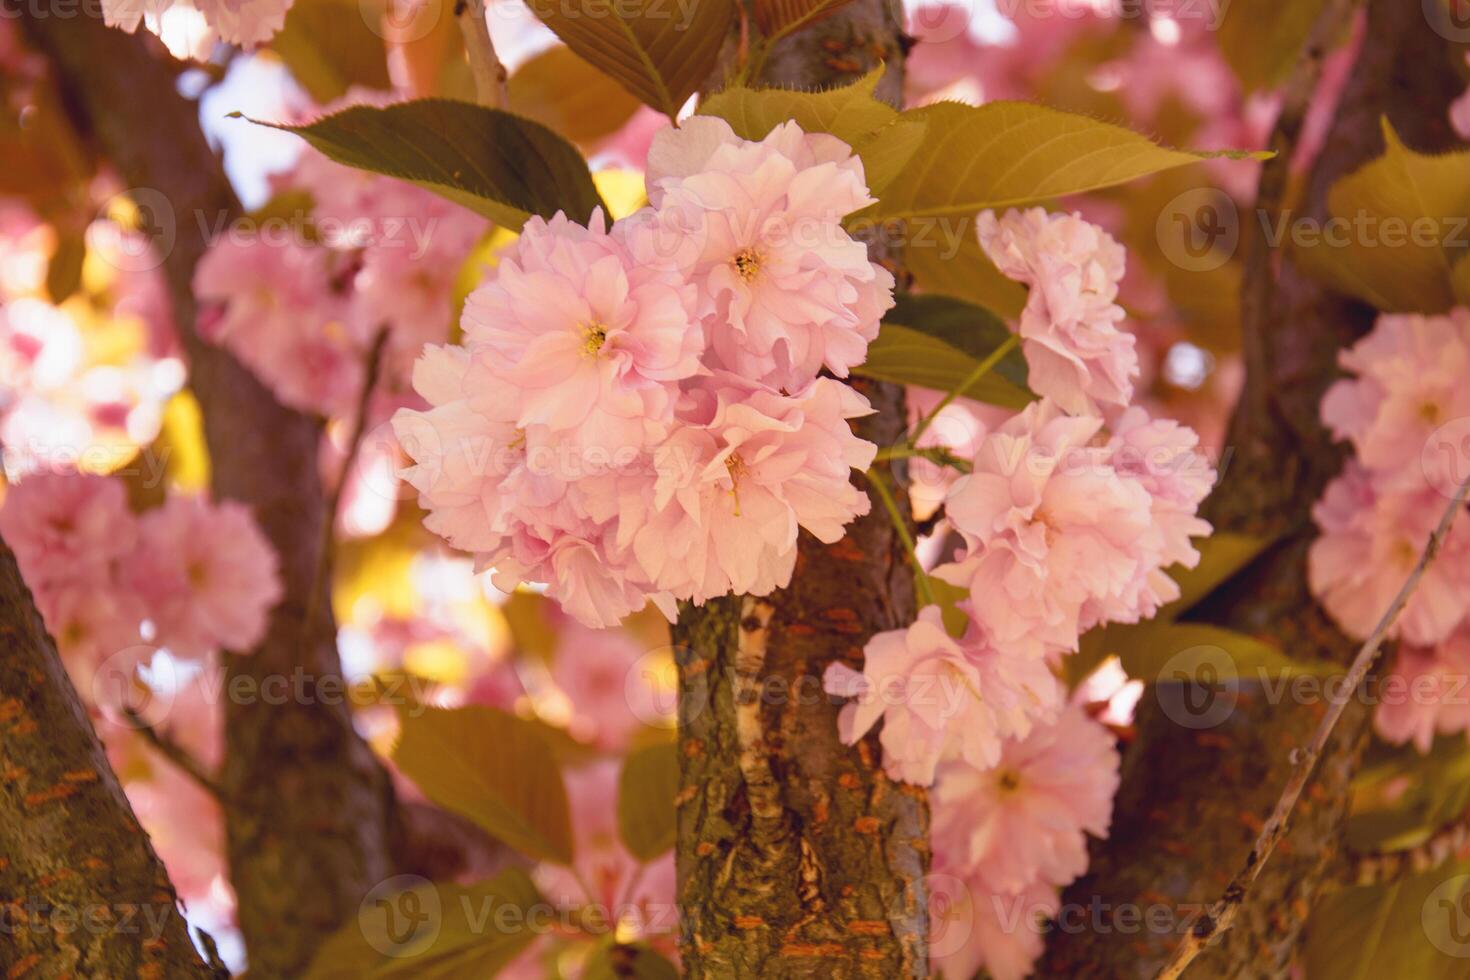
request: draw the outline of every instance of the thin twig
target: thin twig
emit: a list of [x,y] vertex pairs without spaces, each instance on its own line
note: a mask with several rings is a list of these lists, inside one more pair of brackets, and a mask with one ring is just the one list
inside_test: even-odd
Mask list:
[[324,519],[310,594],[307,598],[307,609],[301,634],[303,643],[309,643],[318,614],[330,567],[335,531],[343,493],[358,458],[370,408],[370,400],[376,386],[389,333],[389,327],[385,325],[379,329],[368,354],[363,384],[359,397],[353,429],[349,438],[346,457],[335,485],[326,502]]
[[874,458],[875,463],[908,458],[922,458],[941,466],[949,467],[963,473],[971,473],[972,464],[941,447],[917,447],[907,444],[899,445],[879,449]]
[[1175,980],[1208,944],[1231,927],[1249,889],[1256,880],[1286,830],[1288,820],[1336,725],[1374,663],[1386,635],[1401,613],[1445,539],[1470,490],[1470,476],[1460,486],[1427,543],[1415,566],[1370,636],[1360,649],[1346,676],[1347,683],[1338,688],[1305,750],[1299,750],[1296,765],[1270,817],[1262,828],[1242,870],[1235,875],[1221,898],[1195,924],[1157,975],[1158,980]]
[[459,0],[454,10],[462,33],[479,103],[487,108],[508,109],[508,94],[507,73],[496,52],[488,29],[485,0]]
[[916,584],[924,605],[936,605],[936,600],[930,583],[918,556],[914,539],[909,530],[894,496],[878,474],[871,470],[864,473],[869,484],[874,488],[890,517],[891,521],[913,564]]
[[218,803],[223,806],[226,800],[224,790],[199,760],[184,748],[167,736],[161,733],[130,708],[124,708],[124,716],[143,738],[162,756],[188,776]]
[[920,438],[941,412],[958,397],[980,380],[1019,344],[1018,334],[1011,334],[1008,338],[979,363],[967,378],[958,386],[949,392],[945,396],[918,424],[909,438],[910,444],[917,444]]

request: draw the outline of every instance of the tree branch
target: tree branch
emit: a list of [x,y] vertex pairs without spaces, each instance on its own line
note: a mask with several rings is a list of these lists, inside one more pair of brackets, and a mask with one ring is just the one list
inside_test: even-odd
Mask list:
[[[1296,767],[1288,749],[1309,744],[1325,705],[1281,698],[1257,680],[1229,682],[1230,709],[1220,723],[1204,731],[1177,720],[1181,684],[1145,677],[1151,684],[1138,709],[1134,739],[1125,754],[1111,837],[1093,844],[1090,871],[1063,894],[1065,908],[1149,908],[1161,903],[1180,909],[1172,928],[1144,930],[1121,942],[1117,930],[1069,930],[1052,935],[1038,975],[1075,978],[1151,975],[1165,964],[1181,938],[1182,910],[1214,901],[1246,857]],[[1190,616],[1264,638],[1302,658],[1348,665],[1355,651],[1309,595],[1305,556],[1315,533],[1309,510],[1341,467],[1345,451],[1319,423],[1321,397],[1338,374],[1337,353],[1372,327],[1375,311],[1307,277],[1288,250],[1264,250],[1260,255],[1248,261],[1242,289],[1243,341],[1249,353],[1246,387],[1230,427],[1231,463],[1204,514],[1220,529],[1259,536],[1274,543],[1237,577],[1217,590]],[[1412,146],[1433,150],[1455,144],[1446,109],[1463,88],[1448,44],[1427,25],[1417,4],[1370,0],[1366,35],[1328,137],[1289,216],[1321,227],[1327,216],[1327,192],[1337,180],[1383,152],[1379,119],[1385,115]],[[1350,785],[1369,714],[1355,698],[1334,730],[1275,859],[1261,871],[1230,932],[1195,961],[1189,977],[1285,977],[1291,965],[1305,919],[1335,875]],[[1262,178],[1260,206],[1269,218],[1281,205],[1284,157],[1269,162]],[[1260,213],[1242,214],[1242,234],[1262,234]],[[1286,146],[1292,119],[1288,112],[1277,145]]]
[[494,109],[504,109],[508,107],[507,73],[496,52],[487,25],[485,0],[457,0],[455,12],[463,37],[467,57],[475,83],[477,99],[481,105]]
[[137,821],[26,588],[11,550],[0,540],[0,691],[0,918],[5,936],[0,945],[0,973],[9,978],[53,976],[172,978],[223,978],[228,973],[208,967],[196,952],[167,874]]
[[1293,750],[1296,766],[1269,818],[1260,832],[1243,868],[1234,876],[1223,895],[1190,930],[1158,975],[1159,980],[1176,980],[1205,947],[1230,928],[1249,889],[1259,877],[1286,830],[1287,823],[1315,766],[1348,704],[1357,694],[1385,639],[1442,546],[1456,516],[1462,511],[1470,483],[1468,477],[1451,501],[1410,574],[1352,663],[1340,696],[1332,700],[1305,750]]

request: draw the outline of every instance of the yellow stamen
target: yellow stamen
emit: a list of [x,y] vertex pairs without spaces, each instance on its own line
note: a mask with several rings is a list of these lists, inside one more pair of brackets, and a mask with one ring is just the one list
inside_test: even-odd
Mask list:
[[755,278],[759,271],[761,263],[761,257],[755,249],[747,247],[741,250],[733,257],[732,262],[737,272],[745,282],[750,282]]

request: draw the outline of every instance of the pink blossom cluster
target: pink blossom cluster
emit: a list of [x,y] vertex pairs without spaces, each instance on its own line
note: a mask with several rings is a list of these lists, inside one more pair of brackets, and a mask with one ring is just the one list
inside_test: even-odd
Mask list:
[[[980,215],[977,228],[982,245],[1004,274],[1030,287],[1017,329],[1038,401],[994,425],[965,430],[970,469],[945,492],[944,515],[960,549],[931,574],[964,594],[954,608],[969,620],[962,636],[950,635],[940,605],[928,605],[909,629],[881,633],[868,641],[862,673],[838,662],[824,675],[827,692],[852,699],[839,714],[840,737],[852,745],[880,721],[885,770],[894,779],[934,786],[936,867],[958,882],[972,938],[947,950],[936,924],[935,957],[964,977],[983,964],[997,977],[1023,977],[1042,945],[1033,914],[1056,908],[1057,890],[1086,870],[1086,834],[1105,835],[1118,782],[1118,757],[1109,732],[1067,701],[1052,669],[1095,626],[1146,620],[1181,593],[1165,569],[1199,563],[1194,540],[1212,530],[1196,513],[1216,479],[1193,430],[1131,404],[1138,367],[1131,334],[1119,328],[1124,311],[1115,303],[1124,252],[1105,232],[1077,216],[1034,211]],[[1006,921],[1003,908],[1030,910]]]
[[278,181],[278,190],[304,192],[311,200],[310,228],[274,235],[233,228],[217,239],[196,269],[195,292],[204,307],[198,327],[205,338],[226,347],[270,388],[283,405],[326,416],[347,417],[355,408],[371,350],[380,332],[388,331],[380,374],[383,388],[405,387],[413,360],[426,343],[445,341],[452,327],[454,288],[462,264],[487,227],[481,217],[411,184],[343,167],[309,151],[292,171]]
[[696,117],[657,134],[648,158],[649,207],[608,227],[600,212],[584,227],[563,216],[533,220],[464,307],[462,344],[429,348],[415,370],[414,387],[432,406],[427,412],[403,410],[394,418],[397,437],[416,464],[404,476],[419,492],[428,527],[477,559],[507,591],[522,582],[544,582],[566,611],[588,626],[608,626],[652,600],[671,615],[674,599],[698,602],[729,593],[764,594],[790,581],[800,528],[833,543],[870,502],[849,480],[871,463],[877,447],[853,434],[849,422],[872,411],[864,397],[820,370],[843,376],[862,360],[892,299],[893,277],[841,228],[841,217],[870,203],[860,160],[839,140],[785,123],[759,142],[741,139],[720,119]]
[[1129,405],[1139,368],[1133,335],[1118,328],[1126,313],[1115,301],[1125,268],[1125,251],[1109,234],[1075,214],[1050,214],[1040,207],[1021,212],[1013,210],[998,218],[992,210],[980,213],[976,230],[983,250],[1005,276],[1031,287],[1017,327],[1029,370],[1029,385],[1038,394],[1056,402],[1069,413],[1082,415]]
[[[1322,400],[1322,420],[1332,433],[1353,445],[1354,457],[1324,491],[1312,513],[1320,532],[1308,554],[1308,579],[1313,594],[1348,637],[1367,639],[1416,565],[1451,496],[1465,476],[1464,433],[1470,429],[1470,313],[1458,307],[1445,315],[1384,314],[1367,336],[1339,355],[1340,365],[1352,375],[1333,383]],[[1470,526],[1461,515],[1388,635],[1403,642],[1392,683],[1405,683],[1409,696],[1384,700],[1375,716],[1379,733],[1392,742],[1412,741],[1425,751],[1435,732],[1470,730],[1470,713],[1438,696],[1441,678],[1465,675],[1464,636],[1470,624]]]
[[136,515],[129,507],[125,488],[116,478],[70,472],[40,472],[10,487],[0,510],[0,534],[15,553],[21,572],[64,659],[83,677],[115,655],[132,650],[142,663],[157,646],[185,658],[200,658],[219,648],[246,653],[263,637],[269,610],[282,598],[276,556],[246,508],[234,502],[211,503],[195,496],[173,495],[158,507]]
[[[292,0],[191,0],[189,6],[198,11],[213,32],[224,42],[251,49],[269,41],[284,25]],[[159,31],[163,19],[176,4],[176,0],[103,0],[102,9],[105,24],[133,33],[145,20],[150,30]]]

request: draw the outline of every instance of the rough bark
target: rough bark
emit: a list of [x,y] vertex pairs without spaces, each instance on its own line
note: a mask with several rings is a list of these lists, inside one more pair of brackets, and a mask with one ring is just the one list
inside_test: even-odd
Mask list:
[[272,612],[267,636],[255,650],[227,656],[228,682],[223,690],[247,692],[225,703],[226,753],[220,780],[231,803],[226,814],[231,875],[254,976],[297,975],[323,937],[356,912],[363,894],[395,872],[392,856],[394,801],[387,773],[355,731],[343,697],[330,601],[323,590],[308,636],[306,619],[316,576],[326,508],[317,467],[321,422],[281,406],[254,376],[223,350],[201,341],[194,329],[193,271],[216,221],[238,217],[239,205],[199,127],[196,105],[177,94],[173,72],[145,35],[130,36],[87,18],[28,17],[28,33],[58,68],[73,115],[145,206],[166,199],[172,214],[156,214],[173,232],[163,264],[176,323],[190,363],[190,385],[201,406],[216,496],[247,503],[279,556],[286,599]]
[[[1320,698],[1271,698],[1265,685],[1252,681],[1218,688],[1214,697],[1233,699],[1233,709],[1220,724],[1198,729],[1179,724],[1180,685],[1154,684],[1138,709],[1137,737],[1127,751],[1110,840],[1095,844],[1090,871],[1063,894],[1074,924],[1052,935],[1040,977],[1153,977],[1195,912],[1217,899],[1231,876],[1244,865],[1256,835],[1290,774],[1292,748],[1307,743],[1325,705]],[[1218,528],[1263,536],[1275,544],[1209,600],[1199,616],[1276,642],[1294,657],[1349,663],[1356,648],[1337,631],[1308,593],[1305,560],[1315,530],[1309,512],[1326,482],[1339,472],[1345,454],[1318,422],[1321,395],[1337,374],[1336,353],[1370,329],[1375,311],[1306,277],[1286,251],[1248,253],[1242,308],[1248,379],[1228,437],[1233,459],[1206,511]],[[1325,220],[1327,191],[1335,181],[1383,152],[1379,120],[1385,114],[1411,147],[1437,151],[1453,144],[1445,110],[1463,86],[1456,78],[1449,45],[1428,27],[1418,4],[1373,0],[1364,44],[1338,108],[1329,139],[1311,169],[1294,219]],[[1233,928],[1187,970],[1185,977],[1286,977],[1306,919],[1329,880],[1369,713],[1358,703],[1349,708],[1296,811],[1291,828],[1247,897]],[[1161,905],[1181,910],[1168,928],[1124,928],[1123,910]],[[1267,166],[1262,204],[1269,205],[1266,181],[1282,178],[1285,161]],[[1242,236],[1262,232],[1255,211],[1242,216]]]
[[210,978],[228,975],[205,965],[194,946],[168,876],[136,819],[19,572],[13,553],[0,541],[0,805],[0,972],[7,978],[79,977]]
[[[821,677],[836,659],[860,667],[864,642],[876,632],[905,626],[914,619],[913,570],[880,502],[874,499],[871,513],[853,524],[846,539],[828,547],[803,534],[792,586],[763,599],[735,597],[684,610],[674,633],[679,650],[681,775],[677,854],[684,965],[688,977],[923,977],[929,975],[924,944],[927,928],[928,807],[924,792],[885,777],[875,736],[852,748],[839,744],[836,723],[839,707],[822,694]],[[899,101],[903,50],[897,6],[878,0],[860,0],[782,42],[766,64],[764,83],[812,89],[847,82],[885,60],[889,72],[880,95]],[[906,425],[903,391],[893,385],[856,383],[879,412],[858,425],[860,435],[883,446],[900,441]]]

